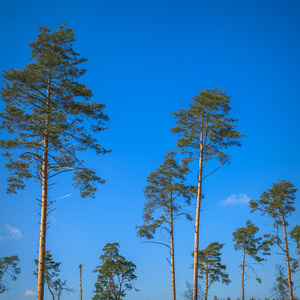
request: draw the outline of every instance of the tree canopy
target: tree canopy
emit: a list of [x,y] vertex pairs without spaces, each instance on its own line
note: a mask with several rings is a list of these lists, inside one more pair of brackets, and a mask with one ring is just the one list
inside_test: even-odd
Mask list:
[[93,300],[105,300],[109,299],[114,300],[120,300],[125,299],[126,291],[134,288],[133,284],[137,277],[134,273],[136,268],[136,265],[119,254],[119,243],[107,243],[103,249],[103,252],[100,257],[100,264],[96,266],[95,270],[93,272],[98,274],[94,293]]
[[5,274],[7,274],[13,281],[17,280],[17,274],[18,276],[21,272],[21,268],[17,267],[18,264],[20,260],[19,259],[17,255],[12,255],[14,256],[0,258],[0,294],[8,290],[9,288],[5,280],[3,279]]

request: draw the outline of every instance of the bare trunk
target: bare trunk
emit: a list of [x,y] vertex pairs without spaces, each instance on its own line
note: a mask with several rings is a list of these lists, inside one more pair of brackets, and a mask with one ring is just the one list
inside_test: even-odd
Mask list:
[[193,300],[197,300],[198,298],[198,292],[197,294],[198,288],[198,260],[199,240],[199,236],[200,214],[201,205],[202,193],[202,178],[203,156],[203,147],[202,145],[203,139],[201,134],[200,151],[199,165],[198,180],[197,202],[196,208],[195,227],[194,248],[194,255],[193,276]]
[[285,219],[283,213],[282,216],[282,221],[284,237],[285,249],[286,258],[287,272],[288,278],[289,296],[290,300],[293,300],[293,296],[292,283],[291,275],[290,262],[289,251],[287,237],[285,222]]
[[[106,299],[110,300],[111,285],[111,274],[110,265],[109,267],[109,276],[108,291],[108,298]],[[111,264],[111,258],[110,260],[110,264]]]
[[46,241],[47,217],[48,202],[47,204],[48,197],[48,139],[48,135],[49,117],[50,113],[49,109],[50,103],[50,89],[51,79],[49,78],[48,82],[47,93],[46,116],[45,124],[44,141],[44,146],[42,168],[42,188],[41,211],[40,233],[39,246],[39,251],[38,274],[37,300],[44,300],[44,288],[45,280],[44,276],[45,270],[45,263]]
[[80,271],[80,300],[82,300],[82,265],[81,264],[79,265]]
[[171,261],[171,265],[172,283],[172,299],[175,300],[176,300],[176,296],[175,281],[175,268],[174,249],[174,243],[173,224],[173,209],[172,196],[171,194],[170,203],[170,237],[171,243],[170,247]]
[[242,275],[241,280],[242,296],[242,300],[244,300],[244,278],[245,272],[244,274],[245,264],[245,249],[243,244],[243,254],[242,269]]
[[209,277],[208,279],[209,276],[207,271],[207,267],[208,267],[206,262],[206,276],[205,291],[204,300],[207,300],[208,294],[208,281]]
[[44,145],[43,161],[42,168],[42,188],[41,211],[40,233],[39,248],[39,252],[38,275],[37,299],[38,300],[44,300],[44,284],[45,262],[46,240],[47,214],[47,210],[48,204],[47,205],[48,193],[48,176],[47,172],[48,164],[48,138],[45,136]]

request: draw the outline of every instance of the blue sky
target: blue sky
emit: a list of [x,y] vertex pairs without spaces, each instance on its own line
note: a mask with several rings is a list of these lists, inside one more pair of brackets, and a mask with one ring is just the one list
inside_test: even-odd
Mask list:
[[[231,97],[231,116],[238,119],[238,130],[245,135],[242,148],[228,149],[233,162],[207,179],[204,185],[205,198],[201,217],[200,248],[204,248],[210,243],[216,241],[224,243],[223,261],[227,266],[232,283],[226,287],[218,283],[211,287],[210,296],[237,298],[240,294],[240,272],[241,254],[233,250],[232,232],[245,224],[248,217],[261,228],[260,234],[270,231],[271,220],[251,213],[245,199],[256,199],[275,182],[285,178],[300,188],[299,170],[300,42],[300,3],[296,1],[141,1],[29,1],[0,0],[0,69],[21,68],[29,62],[30,50],[27,44],[37,38],[37,25],[55,28],[64,22],[75,31],[74,49],[89,60],[85,65],[87,72],[82,81],[93,90],[93,100],[106,104],[105,111],[109,117],[108,130],[98,136],[100,142],[113,152],[99,158],[90,152],[82,156],[88,166],[93,166],[106,183],[100,186],[95,199],[81,199],[78,191],[74,190],[69,177],[61,176],[51,191],[51,199],[63,198],[56,201],[55,210],[51,214],[46,246],[52,253],[55,260],[61,262],[61,277],[76,291],[62,297],[71,300],[79,298],[79,264],[83,264],[83,299],[92,299],[96,275],[91,272],[98,263],[101,250],[107,242],[120,242],[120,253],[137,265],[137,292],[129,292],[126,300],[160,300],[171,299],[171,283],[167,249],[156,245],[144,244],[136,236],[135,226],[142,224],[143,194],[147,176],[163,162],[163,155],[176,146],[176,137],[169,132],[175,121],[170,113],[181,108],[187,108],[192,96],[204,89],[223,88]],[[16,282],[9,282],[10,290],[1,296],[8,300],[33,299],[37,283],[32,273],[35,268],[33,260],[37,257],[39,228],[38,203],[35,199],[40,197],[41,191],[39,184],[29,182],[24,190],[15,195],[7,195],[5,161],[1,155],[0,257],[19,254],[22,272]],[[179,220],[175,226],[177,293],[179,299],[187,281],[192,281],[191,254],[193,247],[193,222]],[[275,246],[265,265],[256,267],[263,282],[260,286],[251,273],[246,283],[246,297],[268,297],[274,281],[275,264],[282,261]],[[290,220],[291,227],[299,222],[299,191],[295,211]],[[188,183],[196,185],[196,163]],[[7,137],[2,131],[0,137]]]

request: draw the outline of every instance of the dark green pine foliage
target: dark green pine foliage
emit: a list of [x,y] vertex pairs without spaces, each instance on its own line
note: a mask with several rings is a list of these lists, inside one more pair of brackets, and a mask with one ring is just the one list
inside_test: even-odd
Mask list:
[[[242,300],[246,299],[245,298],[244,285],[245,281],[246,269],[248,267],[256,274],[253,267],[252,267],[251,263],[247,262],[247,257],[249,257],[255,261],[255,262],[260,263],[265,260],[262,256],[270,255],[270,246],[274,244],[274,239],[269,235],[266,234],[262,237],[257,237],[257,235],[259,228],[253,224],[250,220],[247,220],[245,227],[238,228],[233,234],[233,241],[235,242],[234,246],[235,250],[239,250],[242,251],[242,262],[241,267],[242,271],[241,282],[242,296]],[[261,284],[261,279],[256,276],[256,280]]]
[[[87,129],[89,127],[90,132],[97,133],[105,129],[104,123],[109,118],[103,113],[104,105],[93,101],[89,102],[92,97],[92,91],[77,80],[87,71],[79,66],[88,59],[81,58],[72,48],[72,44],[75,40],[73,31],[61,24],[57,30],[51,33],[51,28],[45,27],[39,27],[40,32],[36,41],[29,44],[32,52],[31,61],[24,69],[11,69],[4,71],[3,76],[6,86],[1,89],[1,98],[6,104],[4,112],[0,114],[2,121],[1,127],[15,138],[7,140],[1,140],[1,147],[7,150],[6,155],[10,162],[6,165],[11,172],[8,182],[8,193],[15,193],[19,188],[23,189],[25,185],[24,180],[32,177],[42,181],[41,171],[44,158],[43,153],[47,149],[48,178],[67,171],[74,171],[74,185],[80,188],[82,197],[93,196],[96,189],[94,183],[104,183],[102,179],[96,175],[95,171],[84,166],[83,161],[78,158],[77,152],[92,149],[98,154],[107,152]],[[14,159],[10,150],[14,150],[17,155]],[[47,139],[47,148],[45,148],[45,139]]]
[[[58,300],[59,300],[61,295],[64,290],[68,291],[75,291],[72,289],[67,287],[66,283],[68,281],[57,278],[59,276],[60,272],[60,268],[61,262],[55,262],[51,253],[51,251],[47,250],[45,256],[45,282],[53,300],[57,299]],[[37,270],[32,273],[37,277],[38,275],[38,268]],[[38,266],[38,259],[34,259],[35,265]]]
[[[165,159],[162,165],[150,174],[147,179],[148,185],[145,187],[144,194],[147,201],[144,206],[144,212],[142,217],[144,221],[143,225],[137,227],[138,231],[137,232],[139,237],[144,237],[150,240],[154,239],[155,234],[158,229],[167,224],[169,229],[171,224],[170,222],[171,216],[173,220],[183,215],[191,221],[191,217],[189,213],[186,209],[191,204],[191,200],[196,196],[196,188],[192,186],[186,185],[186,176],[189,172],[187,160],[182,160],[182,164],[178,164],[175,158],[176,154],[173,150],[164,155]],[[170,234],[170,229],[166,231]],[[169,244],[165,245],[169,248]]]
[[296,225],[290,233],[291,238],[293,239],[296,244],[297,251],[297,255],[299,256],[300,259],[300,225]]
[[[5,155],[9,161],[6,166],[11,173],[8,179],[8,193],[16,193],[18,189],[24,189],[26,179],[34,178],[42,184],[40,231],[37,300],[44,300],[44,279],[47,220],[49,212],[49,207],[53,202],[48,202],[48,188],[54,177],[64,172],[73,172],[73,184],[80,189],[81,197],[94,196],[97,184],[105,182],[93,170],[85,166],[84,162],[77,153],[90,149],[99,154],[108,152],[97,141],[95,134],[105,129],[104,124],[109,118],[103,113],[104,104],[91,101],[92,93],[79,79],[87,71],[79,67],[87,60],[82,58],[73,50],[74,34],[72,30],[61,24],[58,29],[52,32],[49,27],[40,27],[37,40],[29,44],[32,52],[29,65],[22,69],[11,69],[4,71],[3,76],[6,86],[1,89],[1,98],[6,104],[4,112],[0,114],[2,121],[0,127],[12,135],[12,139],[0,140],[0,147],[6,150]],[[14,157],[11,151],[14,150]]]
[[277,272],[276,277],[276,281],[274,284],[272,290],[271,288],[272,296],[275,297],[277,298],[275,299],[285,300],[289,298],[288,280],[284,271],[285,268],[281,265],[278,265],[277,263],[276,267],[275,267]]
[[230,156],[224,151],[230,146],[241,146],[240,142],[242,135],[236,129],[236,120],[229,117],[230,109],[230,96],[226,95],[226,91],[220,89],[206,90],[202,89],[200,93],[192,98],[193,102],[189,105],[189,109],[181,109],[177,112],[172,112],[175,118],[176,126],[171,129],[172,132],[179,135],[177,144],[177,148],[192,161],[198,160],[197,180],[198,186],[196,211],[195,216],[194,260],[193,283],[193,300],[197,300],[198,270],[199,231],[200,221],[201,201],[203,197],[202,184],[204,179],[215,172],[219,168],[230,163]]
[[133,284],[137,278],[135,274],[136,265],[119,254],[119,243],[107,243],[103,249],[103,252],[100,257],[100,263],[93,272],[98,274],[94,293],[93,300],[121,300],[125,298],[127,291],[133,289]]
[[3,293],[9,289],[9,288],[5,280],[4,279],[6,273],[13,281],[17,280],[17,274],[18,276],[21,272],[21,268],[17,267],[18,263],[19,263],[19,259],[17,255],[12,255],[14,256],[0,258],[0,294]]
[[162,165],[150,174],[147,179],[148,184],[145,188],[144,193],[147,200],[145,203],[143,217],[144,224],[140,226],[137,226],[137,236],[151,240],[153,240],[158,229],[165,230],[167,236],[168,242],[161,241],[151,241],[151,243],[155,243],[163,245],[169,248],[170,252],[170,260],[172,280],[172,299],[176,300],[175,277],[175,257],[174,234],[174,221],[181,216],[184,216],[191,221],[191,217],[186,207],[190,205],[191,201],[196,195],[197,189],[192,186],[186,185],[186,176],[189,171],[187,160],[182,160],[181,164],[178,163],[175,158],[176,154],[174,151],[170,151],[165,155],[165,159]]
[[[273,183],[272,188],[262,193],[259,200],[251,200],[250,202],[251,212],[257,211],[261,212],[261,216],[266,214],[273,219],[273,226],[275,230],[274,238],[276,243],[285,256],[288,280],[289,292],[289,296],[290,300],[293,300],[293,287],[292,276],[299,268],[299,261],[290,255],[289,234],[287,231],[288,224],[287,219],[295,210],[294,202],[296,198],[295,195],[296,191],[297,191],[292,183],[286,180],[280,180],[279,182]],[[296,225],[292,234],[296,238],[298,229]],[[294,239],[297,244],[297,237],[296,240]],[[283,240],[282,237],[282,232],[283,234]]]
[[207,300],[208,296],[208,291],[212,284],[220,281],[224,284],[228,285],[230,282],[228,273],[226,273],[226,265],[222,264],[221,259],[221,255],[222,255],[221,251],[224,245],[217,242],[213,242],[207,246],[207,248],[203,250],[199,250],[198,258],[199,276],[200,279],[204,280],[205,286],[204,299]]

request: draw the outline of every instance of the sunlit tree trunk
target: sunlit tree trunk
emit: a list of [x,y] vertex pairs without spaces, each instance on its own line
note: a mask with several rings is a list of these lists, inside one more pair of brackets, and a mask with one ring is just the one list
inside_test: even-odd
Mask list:
[[172,193],[170,193],[170,246],[171,262],[171,266],[172,284],[172,299],[175,300],[176,300],[176,296],[175,279],[175,267],[174,248],[174,241],[173,222],[173,204]]
[[285,219],[283,213],[282,216],[282,223],[284,235],[285,250],[286,258],[287,272],[288,278],[289,296],[290,300],[293,300],[293,295],[292,282],[291,275],[290,262],[289,251],[287,237],[285,222]]
[[38,274],[37,300],[44,300],[45,268],[45,263],[46,241],[47,220],[48,198],[48,145],[49,141],[48,132],[50,109],[50,88],[51,80],[49,77],[47,91],[46,116],[45,124],[44,141],[44,145],[42,167],[42,188],[41,211],[40,231],[39,248],[39,253]]
[[204,300],[207,300],[208,294],[208,283],[209,275],[207,270],[208,266],[206,262],[206,278],[205,287],[205,291]]
[[200,153],[199,162],[198,181],[197,202],[196,208],[195,227],[194,249],[194,256],[193,277],[193,300],[197,300],[198,295],[197,290],[198,292],[198,260],[199,240],[199,236],[200,214],[201,207],[202,191],[202,179],[203,157],[203,134],[201,134],[200,143]]
[[244,300],[244,279],[245,271],[244,273],[245,265],[245,249],[243,245],[243,251],[242,266],[242,273],[241,282],[242,296],[242,300]]

